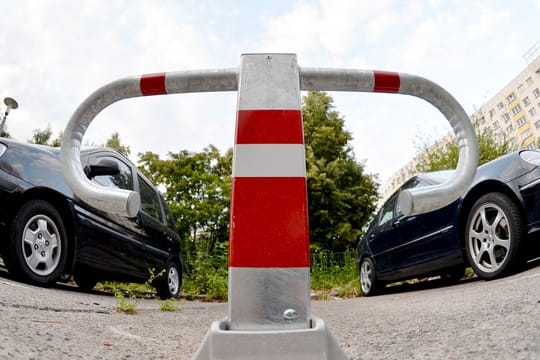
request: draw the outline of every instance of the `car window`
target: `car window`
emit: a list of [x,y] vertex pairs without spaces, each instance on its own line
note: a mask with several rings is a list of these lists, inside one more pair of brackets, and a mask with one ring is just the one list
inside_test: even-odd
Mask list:
[[160,195],[161,201],[162,201],[165,214],[165,218],[167,223],[170,228],[176,231],[176,223],[174,217],[171,210],[167,204],[167,203],[164,198]]
[[381,226],[387,223],[393,219],[394,215],[394,209],[396,204],[397,198],[397,193],[396,193],[384,204],[381,210],[381,212],[378,225]]
[[103,175],[95,176],[93,180],[106,187],[133,190],[133,177],[132,172],[130,167],[122,161],[114,157],[110,156],[102,156],[97,158],[92,162],[97,163],[103,159],[111,160],[117,163],[120,170],[118,174],[114,175]]
[[138,180],[139,184],[141,201],[141,210],[163,223],[163,218],[159,201],[158,194],[141,176],[138,176]]

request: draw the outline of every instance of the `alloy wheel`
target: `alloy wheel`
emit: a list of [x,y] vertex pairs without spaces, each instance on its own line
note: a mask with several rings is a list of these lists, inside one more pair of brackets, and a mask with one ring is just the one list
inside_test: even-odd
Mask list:
[[49,275],[55,271],[59,264],[61,256],[60,235],[59,231],[53,220],[47,216],[42,214],[38,214],[29,219],[26,223],[22,233],[22,237],[21,246],[24,259],[30,271],[39,276],[45,276]]
[[180,283],[180,278],[179,273],[175,266],[171,266],[168,271],[168,275],[167,279],[168,281],[169,293],[172,294],[177,294],[179,289]]
[[483,205],[476,210],[472,217],[468,234],[468,245],[472,260],[480,270],[487,273],[491,273],[500,269],[504,264],[508,257],[512,240],[512,232],[507,215],[497,204],[489,202]]
[[371,264],[371,262],[366,259],[362,261],[360,273],[361,289],[364,294],[369,294],[372,289],[373,284],[374,270]]

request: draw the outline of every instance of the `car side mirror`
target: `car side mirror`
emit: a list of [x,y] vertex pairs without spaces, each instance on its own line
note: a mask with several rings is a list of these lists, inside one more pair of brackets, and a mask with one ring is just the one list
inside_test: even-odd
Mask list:
[[84,171],[87,177],[91,179],[97,176],[106,175],[116,175],[120,173],[120,169],[119,168],[118,163],[113,160],[109,159],[100,159],[97,163],[92,165],[88,165],[84,167]]

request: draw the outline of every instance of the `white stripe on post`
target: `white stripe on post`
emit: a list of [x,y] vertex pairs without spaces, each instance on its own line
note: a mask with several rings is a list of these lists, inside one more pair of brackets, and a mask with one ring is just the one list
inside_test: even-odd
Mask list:
[[295,144],[236,144],[234,154],[235,166],[233,169],[233,177],[306,177],[305,160],[305,150],[303,145]]

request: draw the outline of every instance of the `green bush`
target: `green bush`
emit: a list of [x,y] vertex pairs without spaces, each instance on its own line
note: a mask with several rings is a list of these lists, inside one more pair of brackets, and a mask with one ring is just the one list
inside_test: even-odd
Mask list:
[[227,299],[228,281],[228,243],[217,243],[214,248],[213,255],[208,255],[204,248],[197,251],[186,275],[182,288],[182,292],[189,298],[198,295],[204,295],[206,300],[213,301],[222,301]]

